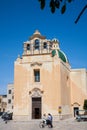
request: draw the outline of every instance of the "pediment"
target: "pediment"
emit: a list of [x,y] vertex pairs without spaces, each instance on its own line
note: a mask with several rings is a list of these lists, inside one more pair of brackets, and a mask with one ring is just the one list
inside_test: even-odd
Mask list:
[[37,88],[32,89],[30,92],[29,90],[29,95],[31,95],[33,97],[41,97],[43,93],[43,91]]
[[32,65],[30,66],[36,66],[34,65],[40,66],[43,64],[39,62],[34,62],[30,64]]

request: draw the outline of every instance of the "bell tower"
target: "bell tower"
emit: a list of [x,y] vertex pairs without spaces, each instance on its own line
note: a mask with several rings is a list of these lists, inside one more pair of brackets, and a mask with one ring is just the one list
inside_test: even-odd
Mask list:
[[37,55],[51,53],[52,47],[52,42],[51,41],[46,39],[46,37],[41,35],[41,34],[37,29],[34,34],[31,36],[30,37],[28,41],[24,42],[24,49],[23,56],[28,55]]

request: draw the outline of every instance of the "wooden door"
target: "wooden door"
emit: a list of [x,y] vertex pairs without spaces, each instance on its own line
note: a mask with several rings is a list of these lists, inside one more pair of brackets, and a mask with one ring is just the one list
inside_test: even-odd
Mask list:
[[41,119],[41,97],[36,97],[38,98],[34,97],[36,98],[32,98],[32,119]]

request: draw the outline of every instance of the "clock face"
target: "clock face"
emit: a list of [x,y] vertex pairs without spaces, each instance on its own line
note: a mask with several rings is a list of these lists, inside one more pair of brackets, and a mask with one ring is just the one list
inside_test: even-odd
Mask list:
[[35,41],[35,49],[39,49],[39,40],[37,38]]

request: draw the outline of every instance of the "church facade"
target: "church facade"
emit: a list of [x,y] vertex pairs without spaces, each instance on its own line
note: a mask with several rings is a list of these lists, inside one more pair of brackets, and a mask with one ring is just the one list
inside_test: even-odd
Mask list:
[[24,120],[41,119],[44,113],[48,114],[49,113],[53,114],[54,120],[58,120],[60,115],[61,115],[62,118],[67,118],[73,116],[75,116],[75,111],[83,108],[84,99],[87,99],[87,73],[86,69],[72,69],[70,65],[67,57],[64,52],[60,49],[59,42],[57,39],[50,40],[46,39],[46,37],[41,35],[41,34],[37,29],[34,34],[30,37],[28,41],[24,42],[24,50],[21,58],[19,55],[14,64],[14,110],[13,114],[14,120]]

